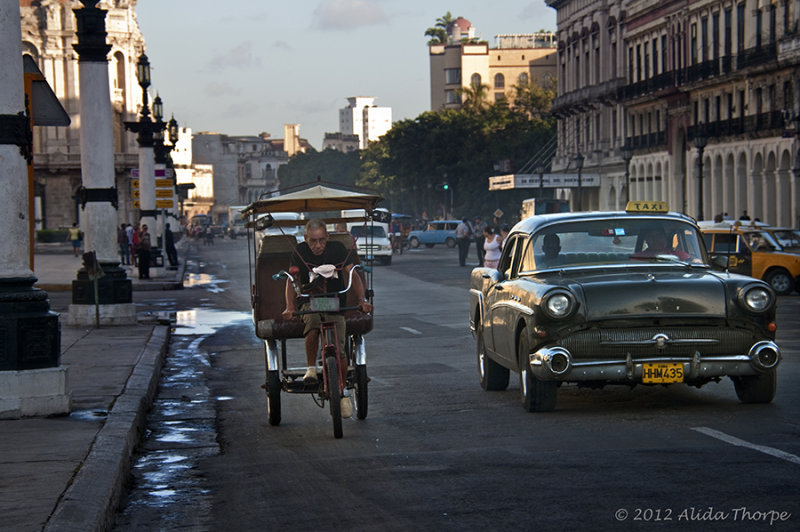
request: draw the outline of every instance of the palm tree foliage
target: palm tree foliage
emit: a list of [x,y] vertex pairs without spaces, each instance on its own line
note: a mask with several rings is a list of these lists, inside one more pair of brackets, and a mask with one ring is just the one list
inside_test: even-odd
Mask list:
[[428,43],[429,45],[440,44],[447,44],[448,38],[448,34],[447,30],[450,24],[455,21],[458,17],[453,17],[449,10],[444,16],[437,18],[434,26],[427,29],[424,34],[426,37],[430,37]]

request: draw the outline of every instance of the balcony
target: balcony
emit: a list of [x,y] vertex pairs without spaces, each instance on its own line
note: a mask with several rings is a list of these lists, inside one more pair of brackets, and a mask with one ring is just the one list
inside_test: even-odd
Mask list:
[[756,66],[764,65],[764,63],[777,60],[777,46],[775,42],[741,51],[737,57],[736,65],[739,70]]

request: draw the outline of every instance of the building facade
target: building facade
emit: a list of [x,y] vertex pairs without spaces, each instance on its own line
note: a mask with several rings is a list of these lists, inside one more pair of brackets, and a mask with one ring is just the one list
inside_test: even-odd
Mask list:
[[[68,227],[80,220],[80,208],[75,198],[76,191],[81,184],[80,131],[80,97],[78,73],[78,56],[72,45],[76,43],[76,22],[73,10],[82,8],[83,4],[74,0],[20,0],[23,54],[31,55],[71,119],[71,125],[67,127],[34,127],[34,191],[36,227],[54,229]],[[107,42],[111,47],[108,57],[115,158],[115,181],[118,192],[120,222],[133,222],[134,213],[131,192],[131,169],[138,167],[138,150],[134,135],[125,132],[123,121],[135,120],[142,100],[142,92],[136,77],[136,61],[145,48],[144,38],[139,28],[134,9],[137,0],[102,0],[97,6],[108,11],[106,18]]]
[[496,44],[492,49],[487,43],[474,38],[458,40],[450,37],[448,44],[433,44],[429,46],[431,110],[458,109],[461,105],[459,89],[483,85],[489,86],[489,100],[495,102],[503,99],[512,100],[515,88],[532,83],[544,87],[554,86],[556,76],[556,61],[555,34],[550,31],[532,34],[512,34],[495,36]]
[[366,149],[369,143],[376,141],[392,128],[392,111],[390,107],[379,107],[375,105],[375,97],[347,97],[348,106],[339,110],[339,131],[343,143],[346,136],[354,135],[358,137],[358,149]]
[[[800,1],[704,0],[689,2],[609,1],[599,5],[572,0],[551,0],[547,3],[558,12],[558,96],[552,109],[558,118],[558,151],[552,169],[575,172],[576,155],[584,156],[583,171],[601,175],[599,187],[582,191],[584,208],[622,208],[627,198],[666,200],[672,209],[706,220],[725,213],[737,218],[745,209],[750,216],[780,226],[798,226],[800,196],[797,127],[800,75]],[[622,147],[630,147],[632,156],[627,165]]]

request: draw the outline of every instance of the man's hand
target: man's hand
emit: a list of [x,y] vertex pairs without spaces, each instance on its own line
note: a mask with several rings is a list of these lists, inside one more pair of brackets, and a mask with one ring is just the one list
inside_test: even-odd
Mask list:
[[285,319],[289,320],[293,318],[294,317],[295,309],[293,308],[287,308],[282,312],[281,316]]
[[366,300],[362,300],[359,304],[360,310],[364,313],[369,313],[373,310],[373,306]]

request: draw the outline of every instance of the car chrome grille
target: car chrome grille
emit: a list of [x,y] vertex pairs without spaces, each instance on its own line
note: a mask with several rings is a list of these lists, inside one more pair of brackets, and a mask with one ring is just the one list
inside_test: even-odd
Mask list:
[[751,331],[721,327],[647,327],[645,328],[625,328],[593,329],[577,332],[566,337],[556,344],[566,348],[577,358],[599,358],[624,356],[630,353],[633,358],[651,356],[657,353],[671,356],[691,356],[698,351],[702,354],[730,354],[745,353],[755,340]]

